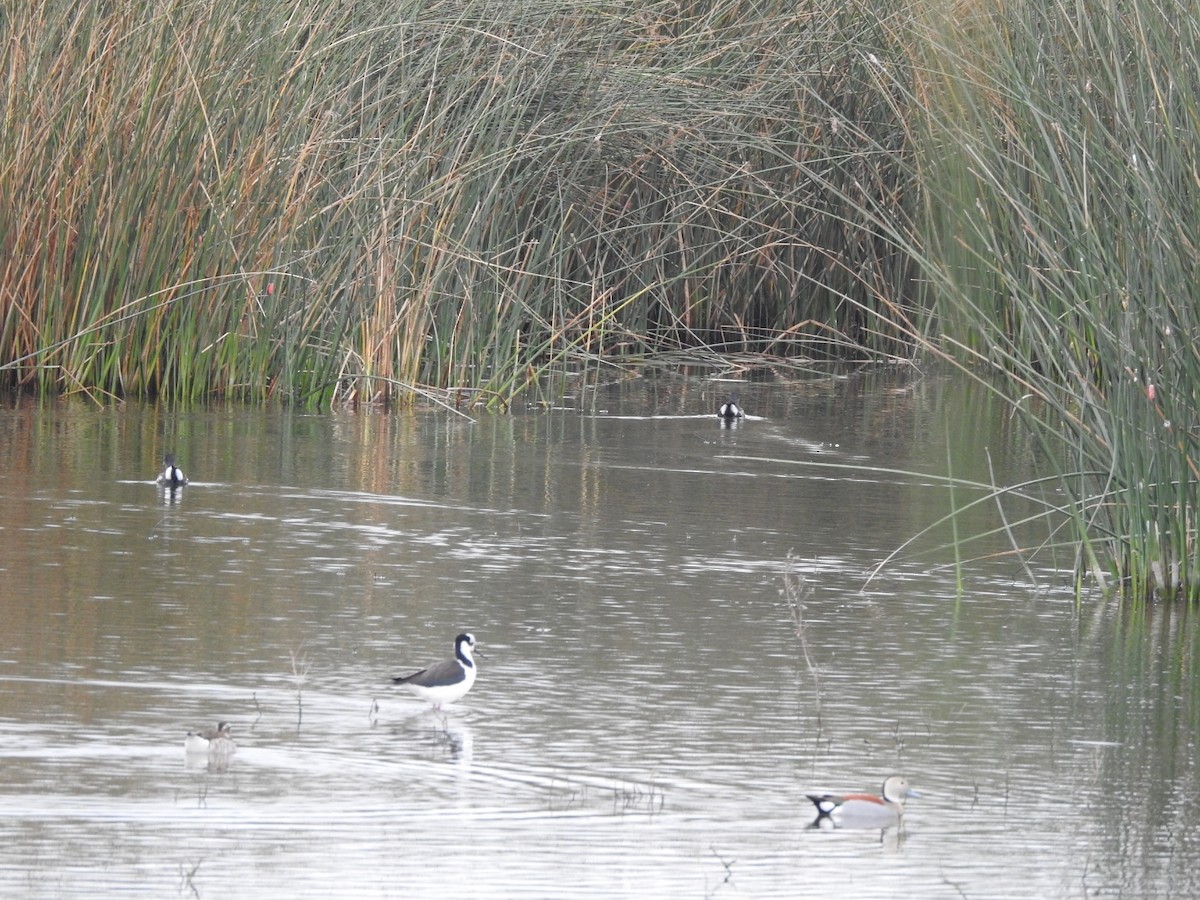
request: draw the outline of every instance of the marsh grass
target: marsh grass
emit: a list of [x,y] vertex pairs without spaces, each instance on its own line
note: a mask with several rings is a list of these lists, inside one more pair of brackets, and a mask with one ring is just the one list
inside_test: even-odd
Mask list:
[[922,164],[928,209],[921,258],[941,315],[940,349],[976,373],[999,373],[998,388],[1041,438],[1042,467],[1054,481],[1061,518],[1050,540],[1079,547],[1081,568],[1102,584],[1118,583],[1134,596],[1200,597],[1200,560],[1197,556],[1197,411],[1200,407],[1200,307],[1197,303],[1197,144],[1200,139],[1200,82],[1193,63],[1200,50],[1200,18],[1193,3],[1088,3],[1017,2],[996,9],[958,5],[954,27],[932,28],[923,70],[936,106],[928,106]]
[[112,4],[49,0],[8,14],[9,40],[0,52],[8,77],[0,139],[0,247],[0,353],[6,384],[91,393],[98,401],[121,396],[279,398],[311,405],[413,397],[408,387],[473,391],[475,401],[502,406],[555,367],[690,349],[826,358],[912,355],[917,330],[906,298],[910,264],[874,226],[880,217],[906,223],[917,198],[896,185],[908,139],[900,111],[874,60],[898,57],[887,20],[847,8],[801,9],[780,0],[637,4],[445,2],[279,4],[247,0],[233,9],[212,0]]
[[1185,0],[872,3],[801,5],[774,0],[620,3],[403,0],[395,3],[168,0],[158,3],[46,0],[5,9],[0,116],[0,385],[113,397],[278,399],[312,406],[436,397],[442,404],[504,408],[518,396],[544,397],[564,370],[595,373],[664,359],[767,356],[777,365],[835,359],[946,359],[995,389],[1038,434],[1040,460],[1055,489],[1044,547],[1078,551],[1080,574],[1140,596],[1200,597],[1197,448],[1200,372],[1198,283],[1200,94],[1200,9]]

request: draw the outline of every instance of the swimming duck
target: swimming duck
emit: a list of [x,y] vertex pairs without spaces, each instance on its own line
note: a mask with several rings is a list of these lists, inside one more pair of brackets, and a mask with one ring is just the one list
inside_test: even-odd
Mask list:
[[167,454],[164,458],[164,470],[157,476],[157,483],[162,486],[174,489],[187,484],[188,480],[180,468],[175,465],[175,457],[171,454]]
[[718,412],[718,417],[728,421],[740,418],[744,415],[743,411],[737,404],[737,395],[733,394],[730,399],[720,406]]
[[436,710],[444,703],[453,703],[465,695],[473,685],[477,674],[473,656],[476,640],[471,633],[462,633],[455,638],[455,658],[437,663],[410,675],[392,678],[393,683],[402,686],[418,697],[433,703]]
[[919,796],[911,787],[907,779],[901,775],[892,775],[883,780],[882,796],[864,793],[843,795],[821,794],[806,794],[817,808],[817,818],[813,824],[820,825],[827,820],[837,827],[854,828],[885,828],[899,824],[904,812],[904,802],[908,797]]

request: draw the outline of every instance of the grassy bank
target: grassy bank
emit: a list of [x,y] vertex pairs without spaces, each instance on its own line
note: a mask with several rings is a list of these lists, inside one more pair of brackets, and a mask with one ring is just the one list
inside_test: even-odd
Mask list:
[[0,355],[5,383],[110,396],[281,398],[312,404],[410,395],[408,386],[472,389],[504,403],[550,365],[684,348],[813,356],[912,355],[909,263],[874,226],[878,218],[907,223],[917,196],[897,187],[910,141],[891,89],[870,60],[895,57],[885,21],[849,7],[803,11],[784,1],[629,4],[452,2],[279,4],[262,0],[108,4],[49,1],[10,13],[2,59],[9,83],[0,135],[0,202],[9,213],[0,223]]

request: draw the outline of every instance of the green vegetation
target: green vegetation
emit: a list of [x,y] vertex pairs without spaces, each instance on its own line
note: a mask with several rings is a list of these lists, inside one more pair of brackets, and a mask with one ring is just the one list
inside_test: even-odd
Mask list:
[[917,196],[897,189],[909,145],[899,108],[867,60],[891,39],[883,23],[860,12],[796,10],[792,3],[499,3],[487,1],[287,4],[258,0],[112,4],[51,0],[9,14],[0,176],[2,350],[9,383],[122,395],[276,397],[312,404],[410,395],[409,385],[469,389],[504,402],[550,366],[679,349],[868,356],[913,353],[906,260],[871,229],[875,220],[903,221]]
[[1080,549],[1080,568],[1139,595],[1200,597],[1195,413],[1200,407],[1200,314],[1195,299],[1200,184],[1200,8],[1182,2],[1018,1],[998,7],[720,0],[604,4],[418,0],[378,3],[170,0],[160,3],[43,0],[1,12],[6,90],[0,98],[0,374],[4,386],[192,400],[213,396],[322,405],[437,393],[501,406],[564,367],[638,363],[654,357],[764,354],[779,359],[946,359],[990,384],[1037,430],[1054,487],[1049,542]]
[[1051,540],[1080,549],[1080,566],[1105,584],[1110,576],[1134,595],[1200,597],[1197,447],[1200,395],[1200,309],[1196,295],[1200,217],[1200,76],[1193,62],[1200,51],[1200,8],[1187,3],[1021,3],[990,13],[957,14],[955,25],[934,30],[955,39],[929,42],[925,68],[932,91],[920,165],[928,212],[919,253],[942,315],[939,348],[970,371],[1000,374],[993,383],[1034,427],[1044,446],[1043,466],[1054,478],[1053,510],[1062,519]]

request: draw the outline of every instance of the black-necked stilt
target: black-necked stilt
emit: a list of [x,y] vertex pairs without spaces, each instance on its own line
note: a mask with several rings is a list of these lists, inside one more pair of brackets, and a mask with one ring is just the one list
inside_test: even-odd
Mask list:
[[718,417],[727,421],[742,418],[744,414],[742,409],[737,404],[737,394],[731,396],[729,400],[720,406],[718,412]]
[[443,703],[452,703],[465,695],[472,687],[476,677],[476,668],[472,654],[477,642],[471,633],[462,633],[455,638],[455,658],[437,663],[410,675],[392,678],[394,683],[407,689],[418,697],[433,703],[435,708],[440,708]]
[[175,465],[175,460],[173,454],[167,454],[164,458],[164,469],[157,478],[157,483],[162,486],[170,488],[177,488],[187,484],[188,480],[180,468]]
[[211,755],[231,753],[236,747],[232,738],[232,732],[230,724],[226,722],[219,722],[215,728],[197,732],[188,732],[185,742],[185,751],[189,754],[207,754]]
[[904,813],[904,802],[908,797],[919,796],[903,775],[891,775],[883,781],[882,796],[864,793],[843,795],[821,794],[807,794],[816,807],[818,815],[814,825],[820,825],[824,819],[839,827],[858,828],[885,828],[899,823]]

